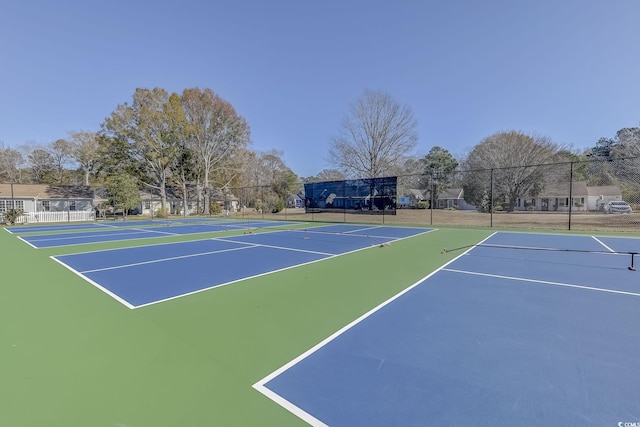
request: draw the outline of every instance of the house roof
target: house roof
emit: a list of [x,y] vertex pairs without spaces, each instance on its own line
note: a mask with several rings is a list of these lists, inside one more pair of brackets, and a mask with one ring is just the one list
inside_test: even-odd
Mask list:
[[[563,182],[561,183],[552,183],[547,186],[540,192],[539,197],[568,197],[570,192],[569,189],[569,182]],[[573,197],[586,196],[588,195],[588,191],[586,183],[587,182],[580,181],[576,182],[573,182],[571,188],[571,193]]]
[[621,189],[617,186],[591,186],[587,188],[589,196],[617,196],[621,197]]
[[13,193],[13,198],[27,198],[50,199],[65,199],[69,198],[78,199],[93,199],[94,196],[93,191],[90,187],[86,186],[58,185],[22,184],[0,184],[0,198],[11,198]]
[[450,188],[452,189],[447,189],[442,192],[438,198],[441,199],[462,199],[463,197],[463,189],[461,188]]
[[408,196],[412,196],[419,200],[423,200],[426,199],[426,195],[428,191],[429,190],[413,189],[407,189],[406,191]]

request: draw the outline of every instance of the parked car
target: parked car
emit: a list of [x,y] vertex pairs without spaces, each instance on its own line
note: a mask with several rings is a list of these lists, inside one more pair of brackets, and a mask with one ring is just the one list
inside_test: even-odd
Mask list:
[[623,201],[611,201],[606,203],[603,208],[605,213],[631,213],[632,209],[628,203]]

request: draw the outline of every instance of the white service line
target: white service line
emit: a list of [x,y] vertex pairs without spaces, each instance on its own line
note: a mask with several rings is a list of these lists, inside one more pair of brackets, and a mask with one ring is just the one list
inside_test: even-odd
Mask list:
[[247,245],[251,245],[253,247],[262,247],[290,251],[308,253],[321,255],[326,256],[335,256],[336,254],[308,250],[285,247],[255,243],[238,241],[237,240],[218,238],[214,240],[217,240],[227,242],[235,243],[239,243]]
[[445,271],[463,274],[481,276],[509,280],[531,283],[536,283],[555,286],[574,288],[608,293],[628,295],[640,297],[640,293],[636,293],[602,288],[579,285],[565,283],[531,279],[501,275],[460,270],[455,269],[443,268],[442,271]]
[[159,231],[155,230],[147,229],[131,228],[130,230],[143,232],[148,233],[156,233],[166,235],[176,236],[181,234],[166,232]]
[[[119,233],[115,232],[110,232],[107,234],[92,234],[88,236],[87,235],[62,237],[54,237],[57,235],[46,235],[52,237],[31,239],[31,241],[36,242],[40,242],[60,240],[67,240],[89,238],[97,237],[118,236],[122,235],[129,236],[134,235],[140,233],[131,233],[123,232]],[[102,243],[101,241],[97,243]]]
[[249,249],[258,245],[254,245],[252,246],[247,246],[236,248],[213,251],[206,252],[194,254],[163,258],[152,260],[134,263],[102,268],[90,270],[81,271],[80,273],[84,274],[89,273],[110,270],[112,270],[130,267],[163,262],[194,257],[209,255],[219,253],[229,252],[238,250]]
[[595,240],[601,245],[607,249],[607,250],[611,252],[616,252],[613,249],[608,246],[603,242],[596,237],[594,236],[590,236]]

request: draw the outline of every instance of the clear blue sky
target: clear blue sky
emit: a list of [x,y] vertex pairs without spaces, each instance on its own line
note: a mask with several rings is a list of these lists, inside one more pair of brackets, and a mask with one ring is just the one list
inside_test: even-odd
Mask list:
[[254,150],[282,149],[286,163],[300,176],[314,175],[331,165],[326,162],[328,141],[338,130],[341,118],[366,89],[384,92],[412,109],[418,121],[419,143],[416,154],[425,154],[436,144],[456,155],[465,153],[483,138],[501,130],[515,129],[548,136],[558,143],[586,149],[603,136],[612,137],[619,128],[640,126],[640,0],[589,1],[585,0],[436,0],[330,0],[144,1],[38,0],[3,2],[0,13],[0,141],[12,148],[27,143],[47,144],[76,130],[95,130],[118,104],[130,101],[136,87],[161,87],[173,93],[191,87],[210,88],[232,104],[251,126]]

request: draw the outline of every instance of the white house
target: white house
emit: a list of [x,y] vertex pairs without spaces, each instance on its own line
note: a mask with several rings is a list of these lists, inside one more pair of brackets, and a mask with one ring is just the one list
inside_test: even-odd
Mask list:
[[464,190],[461,188],[449,188],[451,189],[446,189],[438,196],[435,207],[441,209],[475,210],[477,207],[473,205],[468,204],[464,199]]
[[587,201],[587,210],[601,210],[606,203],[610,201],[622,200],[622,194],[620,188],[616,186],[594,186],[590,187],[587,187],[588,192]]
[[600,210],[602,205],[611,200],[622,200],[622,196],[620,188],[616,186],[588,186],[586,182],[580,181],[572,183],[571,190],[568,183],[559,183],[551,184],[545,187],[540,194],[535,197],[519,198],[514,210],[545,211],[569,211],[569,199],[571,196],[571,211],[593,211]]
[[401,207],[406,207],[413,208],[417,207],[418,203],[422,201],[429,201],[429,190],[419,189],[407,189],[404,195],[407,199],[407,203],[406,203]]
[[25,214],[17,221],[21,223],[38,222],[83,221],[95,219],[94,208],[94,196],[92,188],[85,186],[50,185],[14,184],[0,184],[0,216],[12,209],[19,209]]
[[300,194],[292,194],[287,197],[286,202],[286,207],[289,208],[303,208],[304,206],[304,201]]

